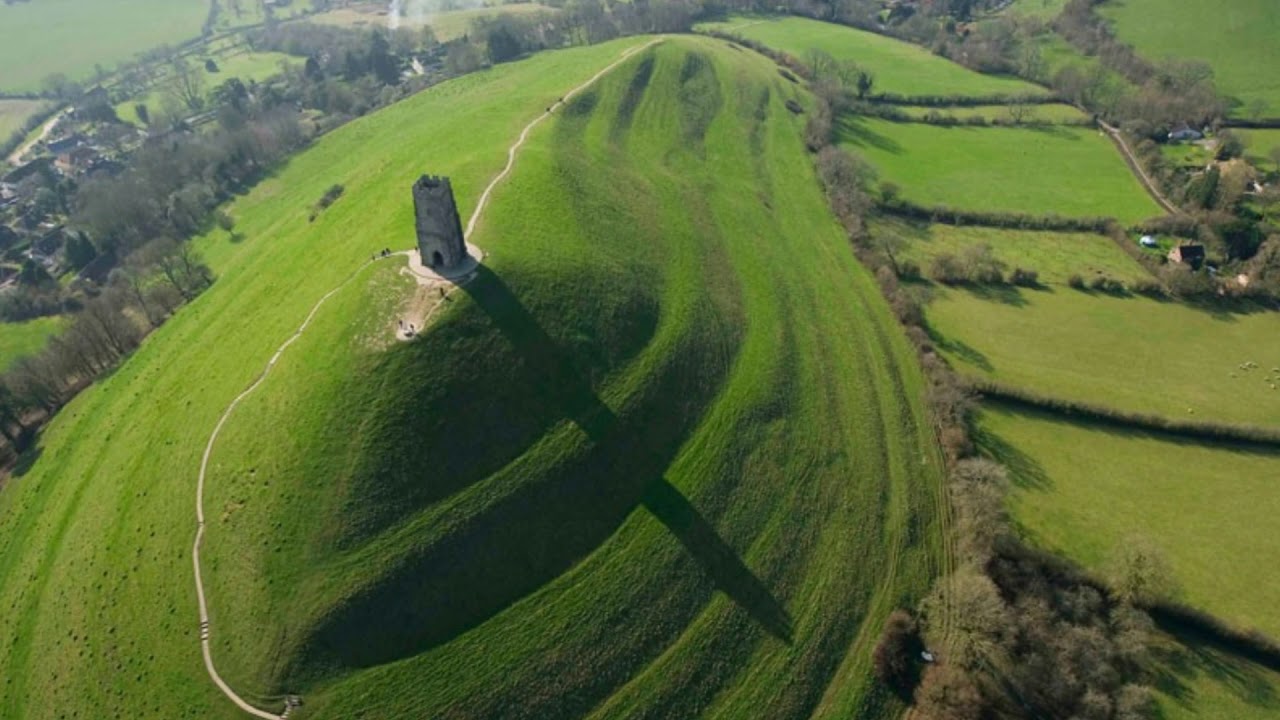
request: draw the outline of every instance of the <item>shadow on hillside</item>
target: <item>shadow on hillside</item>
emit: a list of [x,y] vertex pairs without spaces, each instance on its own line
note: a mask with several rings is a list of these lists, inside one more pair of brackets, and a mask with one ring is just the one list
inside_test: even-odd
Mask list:
[[943,334],[930,324],[926,322],[925,329],[930,338],[937,347],[945,353],[953,355],[966,363],[987,373],[991,373],[995,370],[987,356],[980,351],[961,340],[949,337]]
[[1280,700],[1269,676],[1261,667],[1222,648],[1216,646],[1210,638],[1190,630],[1161,628],[1171,633],[1155,645],[1151,666],[1155,687],[1187,710],[1203,708],[1203,702],[1197,702],[1195,686],[1206,679],[1245,703],[1256,707],[1280,711]]
[[1052,489],[1054,483],[1041,464],[1031,456],[1023,452],[1000,436],[979,424],[974,431],[974,443],[980,453],[987,456],[1005,466],[1008,471],[1010,482],[1015,486],[1023,489],[1044,491]]
[[958,287],[977,299],[992,302],[996,302],[1014,307],[1025,307],[1028,303],[1019,287],[1001,284],[967,283]]
[[579,353],[553,339],[499,276],[484,265],[463,291],[511,347],[512,364],[506,379],[539,387],[539,400],[580,429],[588,441],[575,444],[563,435],[545,435],[546,453],[520,458],[497,473],[473,509],[448,517],[450,528],[390,559],[373,581],[309,629],[294,665],[284,671],[284,681],[300,687],[338,667],[369,667],[404,658],[452,640],[555,579],[599,547],[642,504],[669,528],[711,580],[774,636],[790,638],[790,622],[779,603],[703,516],[661,477],[723,381],[724,368],[715,368],[700,346],[690,347],[675,370],[656,373],[640,398],[620,417],[595,394]]
[[790,643],[792,639],[792,621],[787,611],[772,595],[769,590],[742,561],[732,547],[717,534],[714,528],[682,494],[663,477],[648,486],[644,499],[644,506],[672,532],[704,571],[713,579],[718,589],[723,591],[769,633],[782,641]]
[[842,143],[848,143],[861,147],[872,147],[896,154],[901,154],[904,150],[903,146],[895,140],[885,135],[875,132],[868,127],[865,119],[859,116],[843,115],[836,120],[836,133],[838,141]]

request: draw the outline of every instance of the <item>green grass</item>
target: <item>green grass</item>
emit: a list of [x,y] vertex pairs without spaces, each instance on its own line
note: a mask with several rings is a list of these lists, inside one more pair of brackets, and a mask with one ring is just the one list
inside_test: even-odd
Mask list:
[[[303,62],[301,58],[277,52],[237,52],[230,55],[215,54],[210,56],[218,66],[218,73],[208,73],[204,67],[206,56],[195,56],[189,59],[202,75],[208,94],[231,78],[237,78],[247,85],[251,81],[261,81],[281,72],[281,63],[297,65]],[[121,120],[138,125],[142,124],[136,113],[136,106],[140,103],[146,104],[150,113],[161,112],[169,100],[166,90],[154,88],[145,95],[119,103],[114,107]]]
[[1046,20],[1050,20],[1060,14],[1066,4],[1066,0],[1015,0],[1009,7],[1009,12]]
[[1232,131],[1239,135],[1246,145],[1246,156],[1260,168],[1271,171],[1280,171],[1280,167],[1273,154],[1276,149],[1280,147],[1280,129],[1233,129]]
[[866,117],[843,118],[839,131],[841,145],[865,157],[879,172],[881,180],[899,184],[904,198],[926,206],[941,205],[968,210],[1018,212],[1039,215],[1054,213],[1064,216],[1109,216],[1130,223],[1162,214],[1159,208],[1133,176],[1110,141],[1093,129],[1066,127],[1038,128],[949,128],[913,123],[897,123]]
[[1018,267],[1038,272],[1040,284],[1065,286],[1069,277],[1075,273],[1088,278],[1100,274],[1125,281],[1151,279],[1148,272],[1107,237],[1088,233],[1066,233],[1029,231],[907,222],[895,219],[882,219],[871,223],[873,235],[897,240],[905,247],[897,254],[899,260],[913,261],[927,272],[931,260],[939,254],[948,253],[959,256],[969,248],[984,244],[989,245],[995,257],[1011,270]]
[[[943,290],[927,309],[930,324],[941,337],[945,354],[964,372],[984,374],[998,381],[1035,390],[1039,393],[1132,411],[1196,421],[1215,421],[1280,426],[1280,389],[1272,390],[1273,368],[1280,367],[1280,314],[1248,306],[1232,312],[1135,297],[1116,297],[1056,287],[1050,291],[1021,291],[988,300],[967,290]],[[1257,362],[1259,370],[1240,370],[1240,364]]]
[[208,10],[208,0],[36,0],[32,2],[0,5],[0,68],[0,91],[39,91],[42,79],[53,73],[62,73],[74,79],[86,79],[92,75],[96,63],[108,68],[141,52],[163,44],[174,44],[197,37]]
[[[935,112],[943,116],[963,119],[980,116],[988,121],[998,120],[1011,121],[1010,107],[1006,105],[980,105],[967,107],[950,107],[936,108],[917,106],[897,106],[896,109],[918,119]],[[1060,123],[1086,120],[1090,117],[1072,105],[1054,104],[1028,106],[1024,122],[1037,122]]]
[[1241,658],[1192,635],[1177,636],[1158,635],[1155,686],[1161,720],[1267,720],[1280,716],[1280,672]]
[[0,99],[0,142],[7,140],[16,132],[21,130],[28,117],[34,114],[42,105],[42,101],[14,99]]
[[777,19],[733,17],[724,22],[706,24],[706,28],[731,32],[803,59],[811,49],[823,50],[838,59],[855,61],[875,75],[875,92],[887,92],[904,95],[959,95],[976,96],[1045,94],[1044,88],[1013,78],[980,74],[932,54],[919,46],[846,26],[795,17]]
[[[511,176],[497,191],[474,240],[490,253],[484,270],[417,343],[387,340],[406,287],[392,260],[365,270],[333,297],[227,427],[212,459],[206,556],[217,660],[226,677],[253,698],[288,687],[308,698],[300,717],[568,717],[577,716],[886,717],[902,708],[870,679],[870,649],[885,613],[919,598],[940,566],[939,460],[920,398],[923,384],[907,344],[827,209],[801,141],[803,122],[783,105],[799,91],[762,58],[686,37],[632,59],[532,135]],[[334,132],[232,206],[241,242],[216,234],[200,242],[220,277],[215,286],[157,332],[119,371],[75,400],[43,434],[40,460],[0,494],[0,700],[18,716],[91,715],[236,717],[200,668],[190,568],[193,486],[202,446],[222,409],[254,376],[315,302],[379,248],[411,244],[410,182],[423,171],[451,175],[465,217],[522,125],[634,40],[537,56],[433,88]],[[312,224],[305,219],[316,198],[337,181],[348,191]]]
[[1169,58],[1196,59],[1208,62],[1214,68],[1217,89],[1235,100],[1234,115],[1280,117],[1280,78],[1272,71],[1280,62],[1280,47],[1274,42],[1274,31],[1280,24],[1280,6],[1270,0],[1228,0],[1212,3],[1170,3],[1165,0],[1114,0],[1099,7],[1099,11],[1112,22],[1120,39],[1132,45],[1145,57],[1158,64]]
[[1172,436],[1076,423],[1052,415],[1015,411],[999,405],[987,405],[981,413],[978,445],[1009,467],[1015,487],[1010,509],[1016,524],[1038,544],[1060,553],[1090,569],[1104,572],[1115,548],[1135,536],[1143,536],[1160,548],[1170,564],[1179,599],[1244,628],[1257,628],[1273,637],[1280,636],[1280,618],[1274,611],[1280,600],[1280,585],[1261,580],[1271,576],[1280,547],[1272,519],[1280,509],[1280,487],[1274,482],[1280,451],[1202,443]]
[[19,359],[36,353],[43,349],[47,342],[64,327],[64,319],[59,317],[46,317],[19,323],[0,323],[0,371],[8,368]]
[[[542,12],[557,12],[553,8],[537,3],[529,2],[434,13],[420,18],[407,17],[402,20],[401,27],[415,28],[425,25],[430,26],[438,40],[445,41],[460,37],[468,33],[474,20],[502,15],[527,15]],[[307,21],[353,27],[386,27],[387,19],[387,3],[363,3],[348,7],[336,9],[310,17]]]

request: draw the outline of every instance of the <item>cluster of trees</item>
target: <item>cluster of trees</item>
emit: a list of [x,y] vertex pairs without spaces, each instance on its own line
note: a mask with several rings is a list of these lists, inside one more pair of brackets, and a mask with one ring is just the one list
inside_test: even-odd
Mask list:
[[53,338],[41,353],[21,359],[0,377],[0,435],[7,441],[9,452],[22,452],[29,444],[36,428],[93,379],[112,368],[138,346],[147,333],[213,282],[213,274],[189,245],[164,238],[147,243],[129,256],[128,261],[113,270],[106,286],[87,288],[84,302],[67,329]]
[[[950,285],[965,284],[977,284],[998,285],[1006,283],[1023,287],[1037,287],[1039,283],[1037,271],[1016,267],[1006,275],[1007,265],[996,257],[990,245],[984,243],[966,248],[959,254],[939,253],[932,258],[928,270],[929,277],[935,281]],[[904,265],[899,269],[899,277],[906,279],[912,276],[912,268]]]

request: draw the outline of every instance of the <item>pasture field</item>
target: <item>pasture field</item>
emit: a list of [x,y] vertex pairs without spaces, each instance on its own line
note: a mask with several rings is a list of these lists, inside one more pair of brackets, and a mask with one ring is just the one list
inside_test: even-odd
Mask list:
[[1273,637],[1280,635],[1280,619],[1274,611],[1280,601],[1280,585],[1264,582],[1280,558],[1280,538],[1272,531],[1274,515],[1280,511],[1280,487],[1275,482],[1280,450],[1195,442],[1181,437],[1077,423],[1053,415],[1015,410],[989,402],[981,412],[977,444],[1010,469],[1014,488],[1009,501],[1014,522],[1039,545],[1061,553],[1090,569],[1104,572],[1116,547],[1134,537],[1144,537],[1161,550],[1170,566],[1180,600],[1207,611],[1239,627],[1259,629]]
[[773,18],[733,17],[726,21],[698,26],[733,33],[803,59],[810,50],[822,50],[841,60],[852,60],[875,75],[875,93],[885,92],[911,96],[926,95],[961,96],[1022,96],[1047,94],[1045,88],[1014,78],[980,74],[933,54],[921,47],[884,36],[840,25],[797,17]]
[[1246,143],[1246,157],[1262,170],[1280,171],[1280,166],[1277,162],[1275,151],[1280,148],[1280,129],[1232,129]]
[[1134,177],[1111,142],[1094,129],[1070,127],[1008,128],[941,127],[915,123],[896,123],[875,118],[850,116],[840,119],[839,144],[863,156],[878,169],[881,180],[899,184],[904,198],[925,206],[941,205],[968,210],[1019,212],[1037,215],[1054,213],[1064,216],[1107,216],[1129,223],[1161,215],[1161,210]]
[[197,37],[209,8],[208,0],[40,0],[0,6],[0,91],[37,91],[44,78],[53,73],[62,73],[74,79],[86,79],[92,75],[96,63],[108,68],[141,52],[163,44],[175,44]]
[[[212,93],[216,87],[235,77],[247,84],[251,81],[261,81],[281,72],[281,63],[299,65],[304,59],[282,53],[272,52],[238,52],[227,56],[211,55],[220,70],[216,73],[209,73],[204,69],[205,56],[195,56],[189,59],[203,77],[207,93]],[[158,86],[144,96],[119,103],[114,107],[121,120],[137,125],[143,124],[137,115],[136,107],[138,103],[146,104],[150,113],[157,113],[163,110],[168,99],[163,88],[164,80],[160,80]]]
[[0,371],[6,370],[15,362],[23,357],[34,354],[42,350],[47,342],[63,328],[65,321],[60,317],[45,317],[18,323],[0,323]]
[[943,253],[962,255],[967,249],[983,244],[990,246],[995,257],[1006,265],[1006,270],[1020,268],[1037,271],[1041,285],[1065,286],[1070,275],[1077,274],[1087,278],[1102,275],[1126,281],[1152,279],[1145,269],[1107,237],[1088,233],[1063,233],[918,223],[891,218],[873,221],[871,229],[874,236],[894,239],[902,243],[903,249],[897,253],[899,261],[913,261],[927,272],[931,259]]
[[11,99],[0,99],[0,142],[7,140],[15,133],[21,130],[28,117],[36,113],[43,103],[37,100]]
[[1066,0],[1013,0],[1007,11],[1027,16],[1050,20],[1060,14],[1066,4]]
[[[979,105],[966,107],[944,107],[938,108],[918,106],[896,106],[895,109],[905,113],[914,118],[921,119],[933,112],[946,117],[965,119],[975,117],[981,117],[989,121],[996,120],[1008,121],[1012,120],[1010,105]],[[1024,122],[1066,123],[1089,120],[1089,116],[1073,106],[1056,103],[1052,104],[1027,106]]]
[[[0,603],[14,611],[0,615],[0,701],[33,717],[110,709],[127,716],[236,717],[200,668],[189,553],[195,475],[206,438],[221,413],[327,290],[344,284],[227,425],[210,465],[205,563],[218,667],[249,698],[276,700],[284,688],[306,697],[298,717],[544,717],[718,714],[739,717],[892,717],[902,706],[871,680],[869,651],[888,611],[919,598],[942,567],[940,467],[911,350],[828,210],[801,141],[804,119],[785,110],[785,99],[807,99],[765,60],[705,39],[675,38],[630,59],[537,129],[471,239],[490,253],[477,279],[451,297],[428,332],[411,344],[390,340],[408,286],[394,259],[363,265],[375,249],[412,243],[410,184],[423,171],[451,176],[465,218],[523,124],[639,39],[544,54],[444,84],[331,133],[231,207],[240,241],[217,232],[199,242],[220,280],[149,339],[126,365],[68,406],[42,437],[41,459],[0,493]],[[312,204],[335,181],[347,192],[311,224]]]
[[1275,42],[1274,33],[1280,25],[1280,5],[1270,0],[1224,0],[1220,2],[1193,2],[1171,3],[1161,0],[1111,0],[1099,6],[1098,11],[1111,21],[1120,40],[1133,45],[1144,57],[1158,65],[1169,58],[1204,60],[1213,67],[1218,90],[1236,101],[1231,114],[1242,117],[1280,117],[1280,77],[1273,71],[1280,63],[1280,46]]
[[[468,34],[473,20],[501,15],[527,15],[542,12],[557,12],[554,8],[532,2],[457,10],[420,15],[409,14],[401,19],[401,27],[410,28],[430,26],[437,39],[443,42]],[[388,22],[387,3],[360,3],[308,17],[308,22],[356,27],[386,27]]]
[[[1016,291],[987,299],[964,289],[940,291],[926,310],[930,325],[940,337],[943,351],[959,370],[1052,396],[1130,411],[1198,421],[1215,421],[1273,426],[1280,425],[1280,388],[1272,368],[1280,367],[1280,313],[1244,305],[1236,312],[1206,309],[1178,302],[1164,302],[1136,296],[1120,297],[1056,287],[1049,291]],[[1257,370],[1241,370],[1241,364],[1257,362]]]
[[1193,635],[1173,636],[1161,634],[1157,644],[1157,662],[1155,666],[1155,696],[1162,720],[1270,720],[1280,715],[1280,672],[1244,659]]

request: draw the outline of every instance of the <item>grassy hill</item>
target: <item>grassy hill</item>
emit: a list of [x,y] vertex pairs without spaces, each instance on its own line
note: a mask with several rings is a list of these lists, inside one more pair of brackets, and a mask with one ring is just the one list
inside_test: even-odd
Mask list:
[[1110,142],[1093,129],[1070,127],[999,128],[944,127],[915,123],[897,123],[869,117],[846,117],[840,125],[840,144],[862,155],[878,169],[881,179],[901,186],[903,197],[923,205],[944,205],[958,209],[1115,218],[1127,223],[1161,215],[1161,210],[1134,177]]
[[1143,56],[1156,63],[1172,58],[1199,59],[1213,66],[1217,88],[1235,101],[1234,115],[1280,117],[1280,80],[1272,70],[1280,63],[1280,49],[1274,41],[1274,32],[1280,21],[1280,6],[1270,0],[1227,0],[1211,3],[1184,2],[1172,3],[1162,0],[1111,0],[1098,8],[1113,24],[1119,38],[1135,47]]
[[[480,276],[451,300],[422,339],[404,345],[389,338],[409,288],[391,260],[369,266],[334,296],[266,382],[231,419],[215,450],[208,494],[207,574],[218,664],[237,689],[258,700],[297,690],[308,698],[300,717],[887,716],[901,707],[870,681],[870,649],[885,613],[920,596],[940,567],[939,460],[919,402],[922,385],[908,346],[826,208],[786,99],[809,102],[764,59],[712,40],[672,39],[624,64],[536,131],[472,239],[491,253]],[[451,175],[465,215],[523,124],[626,47],[622,42],[547,54],[440,86],[331,134],[233,206],[240,242],[213,235],[201,243],[221,279],[151,339],[122,369],[75,401],[46,432],[35,467],[0,493],[0,605],[0,701],[22,718],[93,712],[181,717],[234,716],[200,669],[189,558],[195,473],[204,442],[223,408],[256,374],[320,296],[354,273],[376,248],[411,244],[410,182],[422,171]],[[316,199],[335,181],[348,191],[312,224],[305,219]]]
[[825,51],[838,59],[854,61],[875,75],[875,92],[909,95],[979,96],[1048,94],[1044,88],[1015,78],[984,75],[932,54],[922,47],[846,26],[796,17],[776,18],[734,17],[720,23],[708,23],[704,27],[733,33],[802,58],[812,49]]
[[0,323],[0,370],[7,368],[22,357],[34,354],[42,350],[49,340],[61,330],[65,322],[64,318],[55,316],[41,318],[19,323]]
[[1272,482],[1280,451],[1196,442],[1171,436],[1078,423],[1047,414],[1016,411],[997,404],[987,406],[982,413],[979,444],[1011,468],[1015,489],[1011,503],[1012,515],[1037,543],[1061,552],[1091,569],[1104,571],[1116,547],[1137,535],[1149,540],[1167,555],[1182,600],[1245,628],[1255,627],[1272,636],[1280,635],[1280,620],[1273,611],[1280,599],[1280,587],[1260,582],[1280,552],[1280,540],[1269,529],[1269,519],[1280,507],[1280,488]]

